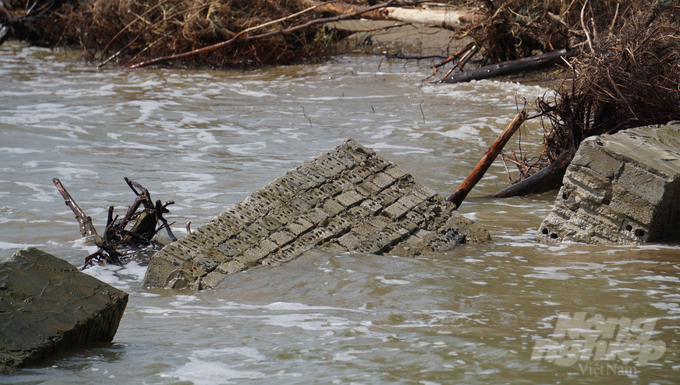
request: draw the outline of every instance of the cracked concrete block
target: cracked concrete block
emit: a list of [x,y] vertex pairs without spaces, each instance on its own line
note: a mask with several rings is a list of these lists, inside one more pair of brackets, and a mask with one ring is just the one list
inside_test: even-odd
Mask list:
[[[225,276],[259,265],[271,265],[291,260],[313,247],[323,246],[333,250],[342,250],[366,253],[395,253],[406,256],[415,256],[423,252],[448,250],[463,242],[486,242],[489,238],[487,231],[454,211],[455,206],[436,194],[434,190],[416,183],[412,176],[399,167],[376,155],[374,151],[364,147],[351,139],[287,173],[240,203],[220,215],[208,224],[209,229],[198,228],[195,236],[188,236],[167,246],[151,259],[144,281],[145,286],[197,289],[217,287]],[[207,261],[211,255],[217,259],[214,264]],[[408,243],[408,248],[399,248],[400,243]],[[422,237],[424,229],[430,230]]]
[[291,231],[296,237],[304,233],[310,229],[314,226],[314,224],[299,216],[295,221],[288,224],[287,229]]
[[383,209],[383,206],[382,206],[378,203],[370,199],[366,199],[368,200],[363,201],[360,206],[365,209],[367,210],[370,215],[374,215],[379,211]]
[[323,209],[328,215],[332,217],[338,214],[346,208],[336,200],[332,199],[330,199],[323,203]]
[[396,180],[397,179],[393,178],[387,174],[381,172],[381,173],[376,174],[374,177],[369,180],[371,182],[377,186],[381,189],[384,189],[392,185]]
[[385,215],[394,220],[401,218],[404,215],[409,211],[409,208],[403,205],[399,202],[398,201],[384,209],[384,211]]
[[284,230],[272,234],[270,237],[270,241],[271,240],[277,244],[277,245],[282,246],[289,243],[293,240],[295,239],[295,235],[288,231]]
[[563,185],[558,194],[552,211],[545,219],[539,229],[538,240],[550,243],[565,241],[601,244],[636,244],[678,235],[680,219],[680,124],[670,124],[665,126],[636,128],[609,135],[587,138],[582,142],[563,179]]
[[346,207],[351,207],[360,202],[365,198],[354,190],[344,192],[335,198],[340,204]]

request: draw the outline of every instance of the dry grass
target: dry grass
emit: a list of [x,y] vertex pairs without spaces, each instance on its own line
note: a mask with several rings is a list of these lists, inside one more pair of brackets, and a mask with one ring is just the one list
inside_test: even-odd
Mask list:
[[[49,17],[34,21],[33,27],[46,45],[82,46],[95,59],[104,61],[114,55],[117,64],[126,65],[156,57],[185,52],[225,41],[242,31],[271,21],[288,17],[307,8],[301,1],[295,0],[87,0],[80,2],[65,2],[54,7]],[[181,66],[223,68],[247,68],[256,66],[289,64],[295,62],[320,60],[327,56],[339,34],[321,26],[256,41],[237,43],[225,48],[172,63]],[[261,33],[281,29],[317,18],[319,14],[312,11],[264,27],[252,33]],[[19,0],[10,0],[8,6],[16,10],[25,7]]]
[[591,30],[590,42],[583,45],[581,54],[572,61],[573,83],[560,91],[558,98],[550,103],[543,100],[540,104],[543,114],[552,122],[546,133],[543,156],[549,161],[553,161],[564,151],[574,153],[583,139],[589,136],[615,133],[623,129],[648,125],[663,124],[680,118],[680,13],[678,8],[658,6],[649,7],[646,3],[620,11],[612,29],[599,33],[596,37]]
[[554,161],[564,153],[574,154],[582,140],[591,135],[612,134],[624,129],[648,125],[663,124],[680,118],[680,8],[674,0],[658,1],[633,0],[628,2],[575,0],[567,1],[511,1],[487,9],[494,14],[484,23],[468,31],[484,47],[487,61],[506,60],[561,48],[575,48],[580,52],[567,64],[572,77],[558,89],[555,98],[538,100],[539,115],[544,121],[545,134],[542,153],[530,159],[509,159],[517,165],[523,180]]

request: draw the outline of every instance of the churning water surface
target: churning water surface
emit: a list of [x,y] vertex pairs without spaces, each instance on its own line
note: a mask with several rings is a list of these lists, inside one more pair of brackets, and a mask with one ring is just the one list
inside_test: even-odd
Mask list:
[[[680,247],[676,244],[632,246],[541,245],[533,239],[543,217],[549,212],[555,193],[501,200],[483,197],[508,185],[504,167],[497,161],[459,210],[488,228],[494,240],[486,245],[464,245],[454,251],[417,258],[313,252],[283,265],[236,274],[219,290],[197,292],[142,289],[145,267],[133,262],[124,267],[100,266],[86,272],[130,293],[129,303],[114,341],[70,350],[39,364],[0,378],[2,383],[291,384],[490,384],[677,383],[680,370],[678,351],[680,308]],[[73,53],[32,48],[13,41],[0,47],[0,255],[4,259],[20,248],[35,246],[79,266],[95,248],[81,240],[76,221],[51,181],[58,177],[100,230],[111,204],[120,215],[135,197],[122,178],[127,176],[148,188],[153,199],[175,200],[168,217],[176,234],[183,235],[187,220],[196,228],[280,175],[350,137],[413,174],[418,181],[447,196],[462,181],[520,107],[551,91],[541,85],[486,81],[455,85],[432,85],[422,80],[432,72],[425,62],[386,61],[374,56],[346,56],[325,64],[284,67],[251,72],[230,72],[151,69],[131,72],[112,68],[97,70],[93,65],[75,60]],[[588,337],[586,332],[559,333],[555,327],[564,313],[575,323],[583,312],[589,321],[598,316],[635,326],[629,330],[643,342],[612,358],[583,354],[575,360],[539,349],[547,341],[572,343]],[[521,150],[528,156],[540,152],[541,129],[537,121],[523,128]],[[616,336],[599,335],[595,342],[606,349],[619,343]],[[508,146],[520,151],[516,138]],[[654,342],[655,354],[645,347]]]

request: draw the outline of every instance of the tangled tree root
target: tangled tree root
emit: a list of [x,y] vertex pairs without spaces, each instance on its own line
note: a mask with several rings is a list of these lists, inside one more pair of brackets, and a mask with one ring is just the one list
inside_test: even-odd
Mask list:
[[[601,15],[611,15],[609,20],[598,19],[592,23],[584,22],[584,41],[581,45],[581,53],[569,62],[574,77],[564,84],[552,99],[539,99],[538,108],[545,124],[543,149],[538,158],[531,160],[510,158],[513,163],[517,164],[521,174],[521,179],[528,178],[543,168],[557,161],[565,153],[570,159],[575,153],[583,139],[593,135],[612,134],[624,129],[649,125],[657,125],[680,119],[680,8],[666,3],[676,3],[659,1],[650,8],[647,2],[633,1],[624,9],[616,3],[604,2],[610,9]],[[584,19],[592,19],[586,12]],[[602,24],[608,28],[597,30]],[[545,186],[547,190],[558,186]]]
[[171,241],[177,240],[163,214],[169,213],[168,206],[174,204],[174,200],[163,203],[159,200],[154,203],[148,190],[135,181],[125,178],[126,183],[135,194],[136,198],[122,219],[113,216],[114,206],[109,206],[107,223],[103,236],[99,236],[92,222],[91,217],[87,216],[71,196],[58,178],[54,178],[53,182],[64,199],[65,204],[72,210],[79,224],[79,228],[83,237],[88,237],[98,246],[98,250],[85,258],[85,262],[82,269],[92,266],[96,263],[121,265],[125,261],[135,259],[143,261],[149,257],[145,255],[161,249],[164,245],[153,239],[161,229],[165,229]]

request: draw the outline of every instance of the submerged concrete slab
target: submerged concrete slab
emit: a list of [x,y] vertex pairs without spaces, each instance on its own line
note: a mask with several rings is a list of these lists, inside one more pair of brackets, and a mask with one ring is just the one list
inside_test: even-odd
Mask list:
[[95,341],[111,342],[116,332],[128,300],[128,294],[79,271],[75,266],[54,256],[34,248],[29,248],[17,252],[4,262],[0,263],[0,373],[5,373],[30,363],[34,363],[63,349]]
[[548,243],[566,241],[599,244],[638,244],[676,235],[680,229],[680,123],[665,126],[637,128],[623,131],[614,135],[605,135],[589,138],[583,141],[565,175],[553,209],[540,226],[538,239]]
[[376,155],[374,151],[348,139],[342,144],[301,165],[266,186],[185,237],[170,244],[154,255],[149,265],[144,281],[144,286],[155,287],[203,289],[215,287],[227,275],[258,265],[268,265],[291,260],[313,247],[323,245],[333,249],[375,254],[387,253],[408,256],[414,256],[424,252],[448,250],[463,242],[483,242],[490,239],[487,231],[458,213],[454,205],[446,201],[433,190],[415,182],[412,176],[399,167]]

